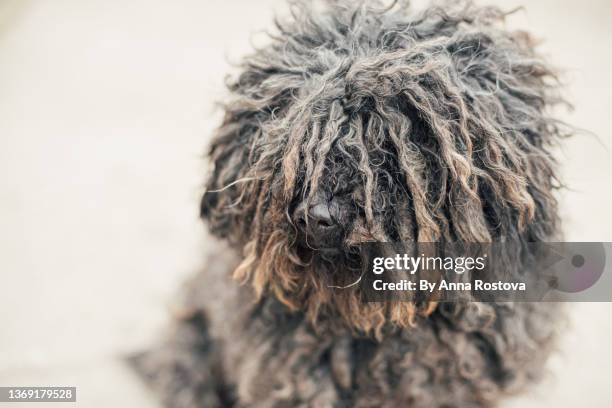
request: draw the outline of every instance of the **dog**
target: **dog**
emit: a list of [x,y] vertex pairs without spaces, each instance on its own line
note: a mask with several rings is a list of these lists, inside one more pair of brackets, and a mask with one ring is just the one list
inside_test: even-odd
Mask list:
[[[446,2],[415,11],[408,2],[328,1],[321,3],[292,1],[290,18],[276,21],[277,32],[270,35],[269,43],[241,61],[240,73],[228,83],[231,97],[224,106],[224,117],[207,152],[211,166],[200,210],[213,238],[204,270],[188,283],[172,332],[162,346],[133,360],[169,407],[489,407],[535,383],[541,376],[559,330],[563,310],[555,303],[481,302],[441,303],[432,298],[415,301],[364,302],[358,282],[364,242],[489,242],[509,240],[519,243],[557,241],[561,236],[555,191],[560,185],[551,149],[567,134],[564,125],[553,117],[549,109],[562,101],[555,72],[536,52],[534,39],[527,33],[509,31],[502,26],[506,13],[495,7],[480,7],[468,1]],[[506,254],[520,269],[522,256],[509,250]]]

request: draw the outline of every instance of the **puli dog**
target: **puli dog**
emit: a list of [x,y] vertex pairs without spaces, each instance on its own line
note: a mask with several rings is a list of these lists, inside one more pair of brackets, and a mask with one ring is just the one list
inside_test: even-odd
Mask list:
[[[133,359],[136,366],[169,407],[488,407],[536,382],[552,349],[562,315],[557,304],[517,302],[439,302],[435,300],[365,302],[359,285],[345,285],[356,280],[364,242],[546,242],[560,239],[560,226],[554,190],[560,186],[551,149],[568,131],[550,115],[550,107],[562,102],[555,73],[536,52],[532,36],[503,28],[506,12],[465,1],[441,3],[416,11],[405,1],[392,2],[329,0],[322,2],[294,1],[289,18],[279,21],[267,44],[242,61],[239,74],[228,83],[231,97],[224,106],[224,118],[213,139],[207,156],[211,165],[200,213],[215,238],[206,267],[187,285],[172,333],[162,347]],[[519,268],[523,256],[508,253]]]

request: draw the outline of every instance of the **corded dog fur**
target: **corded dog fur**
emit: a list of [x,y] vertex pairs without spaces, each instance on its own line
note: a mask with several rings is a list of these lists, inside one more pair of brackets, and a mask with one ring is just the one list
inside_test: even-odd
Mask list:
[[560,102],[555,74],[534,50],[534,40],[527,34],[503,29],[504,12],[494,7],[479,7],[465,1],[444,3],[415,12],[405,1],[386,5],[373,1],[292,2],[290,19],[278,22],[268,44],[243,60],[240,73],[228,83],[232,98],[224,105],[225,115],[207,154],[212,165],[200,212],[216,239],[204,270],[188,286],[174,332],[164,346],[134,360],[170,407],[487,407],[537,381],[553,346],[561,311],[552,303],[440,303],[428,298],[413,302],[365,302],[356,284],[364,258],[363,242],[519,242],[504,254],[519,270],[525,257],[523,243],[560,240],[560,228],[554,191],[559,184],[550,150],[567,132],[550,114],[550,107]]

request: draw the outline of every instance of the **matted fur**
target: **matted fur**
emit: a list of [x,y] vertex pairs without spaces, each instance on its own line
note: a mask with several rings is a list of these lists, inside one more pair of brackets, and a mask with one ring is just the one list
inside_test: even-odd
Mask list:
[[[314,4],[294,1],[290,19],[280,21],[268,44],[243,60],[239,75],[228,82],[232,97],[225,105],[225,116],[208,153],[212,167],[200,210],[212,233],[232,246],[221,250],[227,262],[214,261],[190,285],[185,317],[179,324],[202,336],[194,341],[175,342],[139,362],[140,369],[150,374],[170,406],[308,407],[483,407],[495,405],[501,396],[519,391],[539,377],[553,343],[560,312],[557,304],[493,303],[436,304],[435,299],[419,302],[363,302],[358,285],[340,290],[358,278],[366,255],[361,251],[363,242],[519,242],[502,255],[521,270],[526,242],[559,240],[559,223],[553,189],[558,185],[551,148],[564,134],[563,126],[549,115],[549,107],[559,102],[555,74],[534,50],[534,41],[528,34],[504,29],[504,12],[494,7],[478,7],[468,1],[452,1],[415,12],[405,1],[386,6],[375,1],[330,1]],[[293,214],[299,203],[334,199],[344,209],[335,221],[344,227],[340,254],[330,260],[314,248],[300,246]],[[220,283],[228,273],[244,285]]]

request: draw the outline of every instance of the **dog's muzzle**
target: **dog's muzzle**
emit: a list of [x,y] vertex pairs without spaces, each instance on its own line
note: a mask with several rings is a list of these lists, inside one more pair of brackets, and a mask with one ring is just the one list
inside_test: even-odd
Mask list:
[[334,202],[318,199],[309,203],[305,201],[300,203],[294,212],[294,222],[297,228],[301,244],[309,248],[327,250],[338,249],[342,241],[343,228],[338,222],[334,214]]

